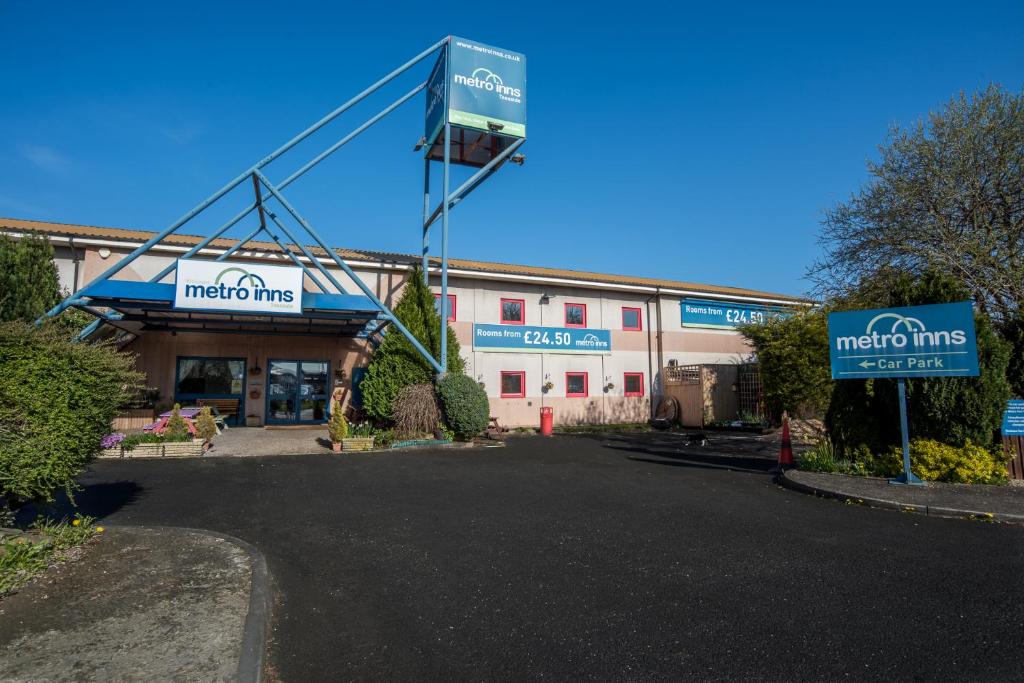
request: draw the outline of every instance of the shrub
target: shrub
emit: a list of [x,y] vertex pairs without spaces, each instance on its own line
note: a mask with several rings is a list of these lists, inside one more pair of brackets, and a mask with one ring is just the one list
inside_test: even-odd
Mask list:
[[198,434],[203,441],[209,442],[217,435],[217,427],[209,407],[203,407],[195,420],[195,424]]
[[191,431],[188,424],[180,413],[180,404],[175,403],[163,431],[164,435],[172,439],[176,439],[185,436],[189,436]]
[[[988,484],[1004,484],[1008,478],[1006,463],[1002,456],[969,441],[962,446],[954,446],[927,439],[916,439],[910,443],[911,467],[914,474],[925,480],[953,483]],[[902,471],[902,448],[894,447],[880,456],[875,456],[872,463],[874,472],[881,476],[895,476]]]
[[438,383],[438,392],[443,406],[446,423],[459,438],[470,439],[480,434],[488,427],[490,412],[489,402],[485,391],[478,383],[468,376],[460,374],[448,374]]
[[838,463],[839,459],[835,448],[832,442],[828,438],[824,438],[801,455],[798,465],[801,470],[813,472],[824,472],[828,473],[837,472],[839,468]]
[[398,433],[408,435],[433,434],[438,430],[441,418],[436,395],[432,384],[416,384],[400,390],[393,403],[393,422]]
[[332,442],[337,443],[348,437],[349,433],[349,426],[342,410],[338,409],[332,413],[328,423],[328,429],[330,438]]
[[[375,350],[360,386],[364,408],[369,415],[379,420],[390,420],[393,413],[393,402],[402,388],[416,384],[430,383],[436,372],[397,328],[388,330],[380,346]],[[436,311],[434,295],[424,283],[421,269],[417,268],[410,274],[403,292],[393,311],[397,317],[416,339],[437,359],[440,355],[440,317]],[[460,354],[460,347],[450,324],[447,329],[447,368],[449,373],[462,374],[465,365]]]
[[108,434],[119,405],[129,398],[143,378],[133,368],[133,357],[110,346],[73,343],[58,329],[47,326],[38,329],[22,322],[0,323],[0,494],[11,508],[33,499],[52,500],[55,492],[61,489],[71,495],[77,477],[88,462],[97,454],[104,436]]

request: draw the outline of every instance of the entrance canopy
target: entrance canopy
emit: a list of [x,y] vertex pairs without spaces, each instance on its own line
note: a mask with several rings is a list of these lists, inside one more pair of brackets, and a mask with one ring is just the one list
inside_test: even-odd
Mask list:
[[[89,306],[110,309],[109,322],[122,331],[135,335],[147,331],[183,331],[262,334],[305,334],[367,338],[389,319],[368,297],[362,295],[301,292],[301,313],[276,313],[237,311],[223,311],[175,306],[175,284],[106,280],[94,284],[89,291]],[[98,334],[96,329],[90,336]]]

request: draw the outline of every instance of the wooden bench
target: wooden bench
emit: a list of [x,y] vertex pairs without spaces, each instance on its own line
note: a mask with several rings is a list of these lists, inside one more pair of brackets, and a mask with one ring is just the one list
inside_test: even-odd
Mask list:
[[221,399],[207,398],[197,400],[196,405],[200,407],[211,407],[225,422],[232,417],[237,419],[239,411],[239,399]]

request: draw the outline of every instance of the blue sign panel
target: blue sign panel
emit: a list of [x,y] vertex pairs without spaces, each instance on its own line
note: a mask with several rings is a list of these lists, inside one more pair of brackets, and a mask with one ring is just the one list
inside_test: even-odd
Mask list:
[[473,324],[473,349],[479,351],[504,352],[520,352],[590,354],[609,354],[611,350],[611,331],[600,329],[543,327],[490,324]]
[[446,106],[446,60],[447,50],[442,50],[427,83],[425,126],[425,133],[426,143],[428,147],[433,144],[445,122]]
[[1024,436],[1024,400],[1010,400],[1003,415],[1003,420],[1001,430],[1003,436]]
[[773,316],[784,316],[792,314],[784,309],[754,304],[741,304],[726,302],[685,298],[680,302],[682,327],[687,327],[717,329],[733,329],[742,324],[763,322]]
[[526,138],[526,60],[525,55],[452,36],[450,40],[450,75],[448,85],[448,115],[451,124],[514,137]]
[[872,310],[829,313],[828,324],[832,378],[837,379],[888,377],[977,376],[979,372],[973,311],[971,302],[956,303]]

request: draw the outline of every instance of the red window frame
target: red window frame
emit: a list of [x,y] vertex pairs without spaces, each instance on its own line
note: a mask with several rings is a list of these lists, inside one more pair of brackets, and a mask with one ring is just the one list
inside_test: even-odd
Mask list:
[[[583,303],[576,303],[566,302],[563,309],[564,315],[564,327],[587,328],[587,305]],[[574,306],[582,308],[583,316],[583,320],[582,324],[568,323],[568,309],[570,306]]]
[[[501,398],[525,398],[525,371],[501,371],[500,374],[499,393]],[[512,394],[504,392],[504,377],[515,375],[520,376],[520,393]]]
[[[525,299],[500,298],[500,302],[499,317],[501,324],[516,325],[525,325],[525,320],[526,314]],[[522,319],[518,321],[509,321],[504,319],[504,304],[507,302],[517,302],[521,304]]]
[[[642,318],[642,309],[638,307],[622,307],[622,329],[625,331],[643,331]],[[625,315],[626,311],[635,311],[637,314],[637,326],[633,327],[627,327],[625,321]]]
[[[623,386],[624,396],[629,397],[644,397],[644,377],[642,372],[625,372],[624,375]],[[630,377],[639,377],[639,392],[631,392],[626,389],[626,379]]]
[[[589,394],[589,385],[588,372],[566,372],[565,374],[566,386],[566,397],[586,398]],[[569,376],[583,376],[583,393],[570,393],[569,388]]]
[[[456,321],[457,299],[456,294],[448,294],[449,304],[449,314],[448,321]],[[434,293],[435,302],[439,302],[441,295],[440,293]]]

